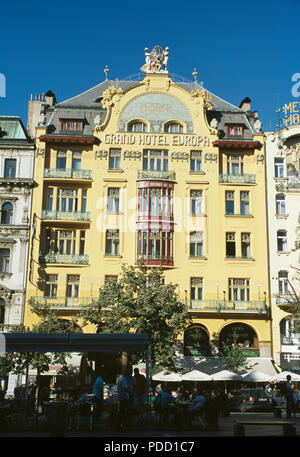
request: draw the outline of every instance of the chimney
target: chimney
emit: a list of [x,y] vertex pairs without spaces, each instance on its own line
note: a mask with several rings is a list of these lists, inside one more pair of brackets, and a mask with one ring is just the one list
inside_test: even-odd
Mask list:
[[239,106],[243,111],[248,112],[246,111],[251,111],[251,107],[250,102],[251,104],[251,99],[247,97],[243,100],[242,101]]
[[50,106],[54,106],[52,105],[56,104],[56,98],[52,91],[50,90],[48,91],[47,91],[45,95],[45,99],[46,105]]

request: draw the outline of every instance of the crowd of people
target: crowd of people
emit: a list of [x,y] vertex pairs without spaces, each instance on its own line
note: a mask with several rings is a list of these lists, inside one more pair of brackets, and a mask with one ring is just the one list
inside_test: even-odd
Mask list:
[[[126,428],[130,423],[131,417],[139,412],[152,410],[159,414],[159,425],[170,424],[188,429],[195,418],[202,428],[211,428],[218,429],[218,421],[220,416],[229,416],[228,396],[222,388],[216,389],[207,382],[204,389],[199,388],[186,388],[188,384],[178,384],[175,389],[173,384],[165,383],[159,384],[153,389],[148,386],[146,378],[137,368],[133,369],[128,365],[116,383],[115,402],[111,402],[115,407],[114,424],[117,429]],[[105,404],[110,403],[105,393],[105,385],[102,375],[98,372],[93,387],[83,386],[72,399],[68,399],[71,406],[70,411],[75,411],[78,405],[90,404],[94,423],[101,423]],[[61,388],[57,385],[52,388],[42,386],[36,393],[36,386],[32,382],[28,386],[26,403],[24,400],[24,387],[18,387],[15,391],[15,404],[20,407],[26,404],[26,416],[35,411],[35,399],[46,414],[46,404],[53,399],[59,400],[64,399]],[[292,377],[288,376],[285,382],[267,384],[265,388],[271,398],[275,398],[279,390],[285,399],[287,419],[296,415],[296,409],[300,402],[295,383],[291,382]]]

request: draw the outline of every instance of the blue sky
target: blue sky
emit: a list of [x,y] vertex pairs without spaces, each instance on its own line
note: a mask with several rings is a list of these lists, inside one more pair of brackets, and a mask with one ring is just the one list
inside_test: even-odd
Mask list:
[[168,71],[192,81],[193,68],[197,68],[199,81],[203,81],[205,88],[237,106],[247,95],[252,101],[251,108],[258,111],[265,131],[275,127],[276,119],[276,107],[286,102],[300,100],[292,96],[292,75],[300,72],[300,55],[299,34],[300,0],[267,0],[243,2],[238,1],[164,0],[145,2],[130,0],[126,2],[88,0],[84,2],[54,0],[50,2],[10,0],[0,0],[0,73],[6,77],[6,97],[0,97],[0,115],[19,115],[27,124],[27,108],[30,94],[44,93],[51,88],[59,103],[96,85],[105,78],[103,71],[107,64],[110,70],[109,79],[121,78],[137,73],[144,62],[144,47],[152,48],[157,45],[170,47]]

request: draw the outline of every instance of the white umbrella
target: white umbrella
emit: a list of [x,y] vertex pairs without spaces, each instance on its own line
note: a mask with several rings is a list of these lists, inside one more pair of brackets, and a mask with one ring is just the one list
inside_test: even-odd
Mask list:
[[182,376],[182,381],[196,381],[194,382],[200,381],[198,382],[205,381],[212,381],[213,377],[209,375],[198,370],[193,370],[183,375]]
[[243,380],[246,382],[266,382],[270,380],[271,378],[271,376],[261,372],[262,371],[254,370],[243,376]]
[[231,372],[227,370],[223,370],[212,375],[212,379],[215,381],[224,381],[239,380],[243,380],[244,378],[240,375],[236,373]]
[[300,381],[300,375],[288,371],[284,371],[275,375],[270,378],[270,381],[286,381],[286,376],[289,375],[291,376],[291,380],[294,381]]
[[165,371],[162,371],[152,376],[152,380],[157,381],[172,382],[176,382],[181,381],[182,377],[180,374],[174,373],[169,373]]

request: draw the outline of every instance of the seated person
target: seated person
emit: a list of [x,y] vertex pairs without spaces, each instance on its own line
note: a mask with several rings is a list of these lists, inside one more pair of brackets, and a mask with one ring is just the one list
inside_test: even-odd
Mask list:
[[168,414],[173,414],[175,417],[175,421],[178,423],[182,422],[183,417],[183,413],[182,409],[175,404],[175,399],[171,394],[171,390],[168,388],[164,387],[161,392],[160,395],[160,424],[165,423],[167,418]]
[[204,416],[204,407],[206,400],[202,392],[195,390],[193,394],[193,398],[194,404],[187,409],[186,413],[186,417],[185,419],[186,425],[191,425],[192,418],[195,416],[199,416],[201,420],[202,425],[205,426],[207,425]]

